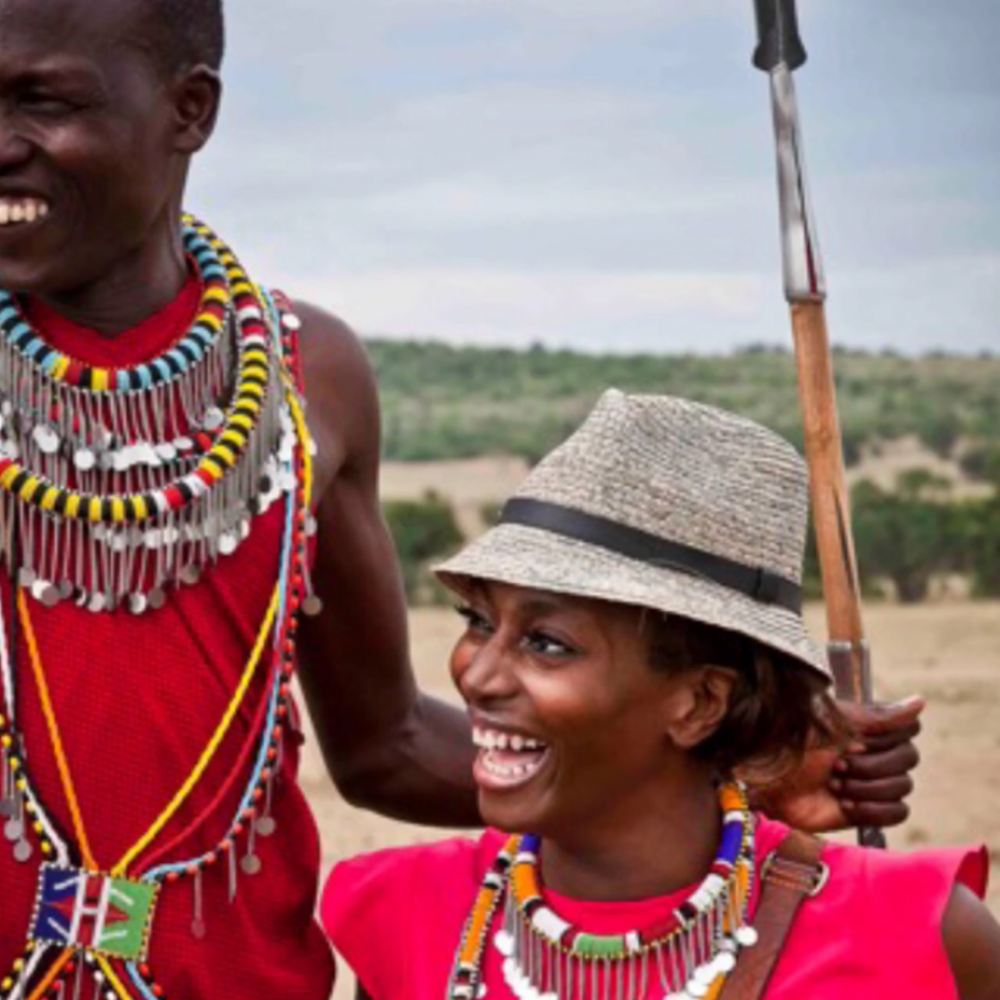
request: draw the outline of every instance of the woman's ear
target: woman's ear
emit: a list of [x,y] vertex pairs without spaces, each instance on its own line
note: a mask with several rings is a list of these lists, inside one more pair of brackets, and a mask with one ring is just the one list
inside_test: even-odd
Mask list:
[[199,65],[177,77],[171,84],[177,129],[174,142],[175,151],[187,155],[191,155],[201,150],[212,135],[218,118],[222,89],[221,79],[219,73],[204,65]]
[[704,742],[715,733],[727,715],[733,690],[737,682],[737,673],[734,669],[712,666],[705,666],[686,671],[676,678],[676,687],[668,701],[666,711],[666,730],[673,742],[679,749],[690,750]]

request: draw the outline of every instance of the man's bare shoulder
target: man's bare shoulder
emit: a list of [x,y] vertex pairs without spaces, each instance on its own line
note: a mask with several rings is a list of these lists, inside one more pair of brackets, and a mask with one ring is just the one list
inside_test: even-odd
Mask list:
[[359,336],[346,322],[326,310],[306,302],[295,301],[292,308],[303,324],[299,336],[301,360],[310,427],[319,445],[318,485],[325,486],[345,467],[365,468],[378,462],[380,435],[378,396],[374,372]]

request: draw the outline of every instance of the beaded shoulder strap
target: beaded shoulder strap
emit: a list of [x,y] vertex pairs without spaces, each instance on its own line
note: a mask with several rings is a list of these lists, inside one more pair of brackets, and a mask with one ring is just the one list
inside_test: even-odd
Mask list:
[[762,871],[761,899],[753,922],[760,939],[755,947],[744,952],[722,991],[718,1000],[761,1000],[779,959],[789,932],[804,902],[822,891],[829,877],[829,869],[821,860],[824,845],[821,840],[793,830],[765,862]]
[[296,314],[291,299],[284,291],[277,289],[270,289],[268,296],[272,304],[276,309],[280,318],[278,326],[281,332],[283,357],[286,368],[300,396],[305,394],[304,376],[299,343],[299,332],[302,327],[302,322]]

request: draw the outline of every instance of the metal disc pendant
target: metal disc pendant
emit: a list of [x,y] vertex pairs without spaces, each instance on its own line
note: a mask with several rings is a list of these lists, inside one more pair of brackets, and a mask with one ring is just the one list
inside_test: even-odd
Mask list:
[[15,844],[13,850],[13,856],[17,862],[23,864],[29,861],[33,854],[33,848],[29,841],[22,839]]
[[199,582],[201,574],[199,567],[196,564],[192,563],[182,568],[179,575],[179,579],[186,585],[193,586]]
[[166,593],[161,587],[154,587],[147,595],[148,606],[152,609],[157,610],[163,607],[166,602]]
[[715,962],[718,969],[722,974],[729,974],[736,968],[736,957],[730,952],[723,951],[716,957]]
[[25,566],[20,569],[18,573],[18,581],[21,587],[26,589],[30,589],[37,578],[35,571],[29,567]]
[[16,810],[16,800],[12,799],[4,798],[0,800],[0,817],[9,818],[15,814]]
[[316,594],[310,594],[303,602],[302,607],[303,613],[310,617],[315,617],[321,614],[323,610],[323,602]]
[[236,537],[231,532],[225,532],[219,538],[218,543],[219,551],[222,555],[227,556],[231,555],[236,551],[238,544]]
[[177,457],[177,448],[169,442],[161,442],[155,449],[158,456],[163,462],[173,462]]
[[24,832],[24,823],[19,819],[11,819],[4,825],[4,835],[7,840],[13,843],[22,839]]
[[76,449],[74,453],[74,464],[79,471],[89,471],[93,469],[97,463],[97,457],[94,451],[85,447]]
[[59,593],[61,600],[67,600],[73,597],[75,589],[73,583],[67,579],[60,582],[58,586]]
[[265,837],[270,837],[275,833],[277,824],[273,816],[263,816],[256,822],[256,830],[259,835]]
[[87,605],[88,609],[93,613],[100,613],[104,611],[106,607],[106,601],[103,593],[99,592],[94,592],[89,598]]
[[149,605],[147,597],[140,593],[133,593],[129,598],[129,609],[132,614],[137,616],[143,614],[147,609]]
[[61,598],[58,589],[53,585],[47,581],[39,579],[35,581],[32,587],[32,593],[38,601],[48,608],[53,608],[60,603]]
[[241,868],[245,874],[253,876],[259,873],[262,869],[262,863],[259,857],[253,854],[245,855],[241,862]]
[[58,451],[60,443],[60,439],[57,433],[48,425],[43,424],[35,427],[33,437],[36,444],[43,453],[50,455]]
[[205,413],[203,421],[203,427],[208,431],[215,431],[222,427],[225,420],[225,416],[223,412],[219,407],[214,406],[208,408]]
[[715,970],[711,964],[704,964],[695,969],[694,980],[706,986],[710,986],[716,978],[717,974]]

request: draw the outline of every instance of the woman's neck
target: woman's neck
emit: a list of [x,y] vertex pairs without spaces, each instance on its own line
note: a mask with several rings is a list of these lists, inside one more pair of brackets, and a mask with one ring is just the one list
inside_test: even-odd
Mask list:
[[702,880],[715,858],[721,834],[721,816],[715,787],[702,771],[680,776],[654,796],[640,795],[588,823],[585,829],[543,838],[541,866],[544,884],[559,894],[586,901],[629,901],[670,894]]

